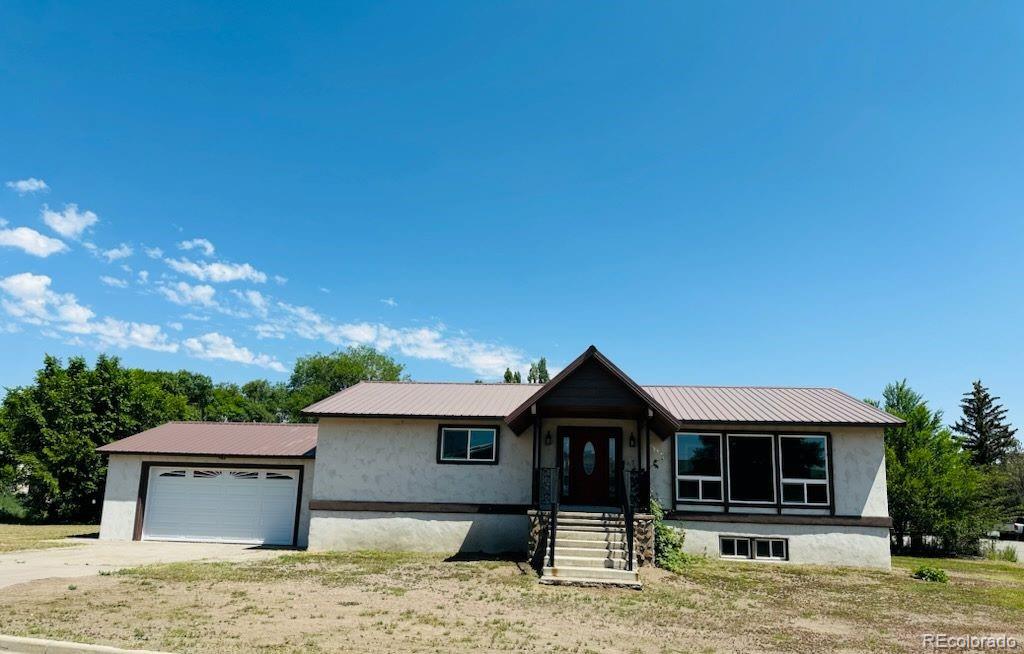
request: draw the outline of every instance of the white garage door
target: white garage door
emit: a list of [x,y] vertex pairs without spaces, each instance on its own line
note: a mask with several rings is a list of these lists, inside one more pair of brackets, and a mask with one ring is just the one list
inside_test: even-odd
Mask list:
[[205,541],[292,545],[299,484],[299,471],[292,469],[269,470],[265,469],[184,467],[154,467],[150,469],[144,516],[143,539],[155,540]]

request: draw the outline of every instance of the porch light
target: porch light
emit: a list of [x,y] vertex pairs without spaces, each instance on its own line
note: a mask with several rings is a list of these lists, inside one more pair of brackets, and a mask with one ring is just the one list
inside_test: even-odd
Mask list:
[[545,436],[544,441],[545,445],[551,445],[552,441],[551,431],[548,431]]
[[636,442],[634,433],[631,432],[629,438],[629,447],[634,447],[636,446]]

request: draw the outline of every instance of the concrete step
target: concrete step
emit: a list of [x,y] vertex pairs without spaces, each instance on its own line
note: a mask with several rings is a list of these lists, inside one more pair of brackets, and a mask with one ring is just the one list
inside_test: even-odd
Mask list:
[[581,518],[565,518],[559,516],[557,522],[559,528],[566,526],[602,527],[620,529],[625,529],[625,524],[621,521],[616,521],[599,519]]
[[560,556],[578,556],[587,557],[618,558],[625,559],[627,555],[625,548],[599,547],[587,547],[565,546],[556,541],[555,552],[556,559]]
[[559,528],[556,533],[556,546],[564,541],[578,541],[625,544],[626,539],[624,531],[606,530],[594,530],[564,529]]
[[622,523],[623,517],[621,512],[596,512],[574,511],[559,511],[557,515],[559,520],[566,518],[578,518],[602,520],[617,520]]
[[639,585],[639,577],[636,571],[632,571],[597,567],[571,567],[556,566],[543,568],[542,582],[548,579],[555,579],[565,581],[572,581],[584,583],[593,582],[599,582],[629,585]]
[[561,534],[563,530],[567,531],[578,532],[584,531],[610,533],[625,533],[625,529],[623,526],[605,525],[598,523],[575,522],[577,521],[564,523],[560,520],[557,524],[557,532]]
[[600,568],[611,569],[625,570],[627,566],[627,562],[625,557],[619,558],[582,556],[566,556],[556,553],[555,560],[555,568],[571,568],[594,569]]

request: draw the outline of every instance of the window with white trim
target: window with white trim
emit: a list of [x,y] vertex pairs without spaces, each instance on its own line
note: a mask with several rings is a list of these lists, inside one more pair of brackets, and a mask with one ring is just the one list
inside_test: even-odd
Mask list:
[[770,434],[729,434],[727,438],[728,446],[729,476],[729,501],[734,503],[761,504],[772,504],[776,503],[775,482],[775,469],[774,436]]
[[788,539],[724,536],[720,536],[720,556],[724,558],[776,560],[788,560]]
[[782,504],[806,504],[827,506],[829,502],[828,457],[827,438],[823,435],[779,435],[780,444],[782,499]]
[[439,449],[439,460],[443,463],[494,463],[497,459],[497,429],[480,427],[443,427],[441,431]]
[[677,433],[675,437],[676,459],[676,483],[677,499],[681,501],[712,502],[720,502],[723,498],[722,479],[721,434],[685,433]]

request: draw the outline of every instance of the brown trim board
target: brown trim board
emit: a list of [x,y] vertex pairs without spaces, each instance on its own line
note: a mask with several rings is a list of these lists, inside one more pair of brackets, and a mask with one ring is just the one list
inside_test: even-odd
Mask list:
[[728,513],[673,511],[666,513],[665,519],[683,521],[758,524],[845,526],[876,527],[892,528],[892,519],[888,517],[873,517],[829,515],[757,514],[741,514],[733,512]]
[[297,546],[301,513],[302,499],[304,487],[304,465],[289,465],[229,463],[213,462],[174,461],[143,461],[141,467],[139,491],[137,497],[135,519],[133,531],[133,540],[138,541],[142,540],[142,536],[150,473],[151,467],[218,468],[263,469],[282,470],[297,470],[299,474],[296,501],[296,505],[291,546]]
[[405,502],[393,501],[356,501],[334,500],[311,500],[309,504],[310,510],[321,511],[355,512],[359,511],[376,512],[418,512],[441,513],[468,513],[524,515],[531,506],[527,504],[488,504],[454,503]]

